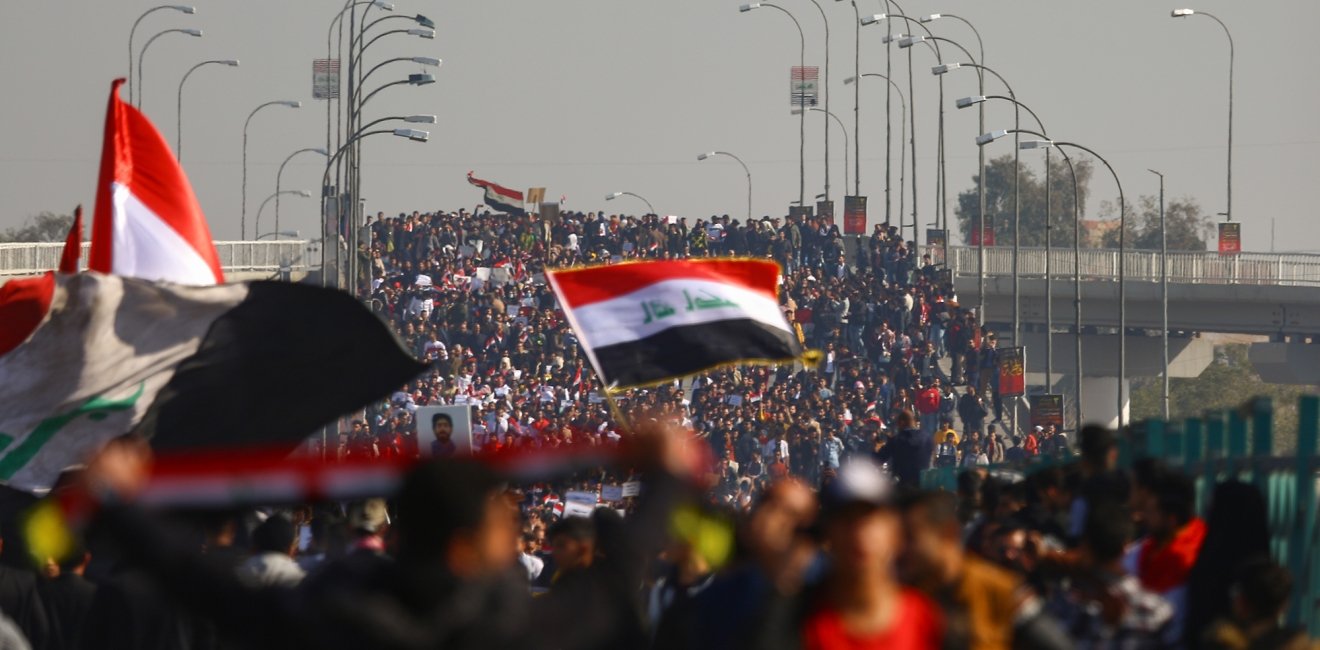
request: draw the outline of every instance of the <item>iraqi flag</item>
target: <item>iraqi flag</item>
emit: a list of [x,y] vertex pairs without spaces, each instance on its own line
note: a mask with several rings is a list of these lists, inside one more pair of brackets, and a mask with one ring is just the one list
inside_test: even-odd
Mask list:
[[[34,304],[0,287],[0,338],[22,342],[0,355],[0,479],[20,488],[47,488],[64,468],[83,461],[107,440],[130,431],[142,434],[159,453],[242,447],[288,453],[325,423],[383,397],[425,369],[404,352],[384,325],[348,294],[308,285],[262,282],[193,287],[88,272],[77,274],[47,274],[36,291],[50,291]],[[42,311],[36,321],[6,317],[12,308]]]
[[123,79],[113,81],[106,115],[101,163],[93,221],[89,268],[100,273],[193,285],[219,284],[224,281],[220,263],[204,216],[187,178],[163,137],[142,113],[119,98],[118,91]]
[[804,354],[778,305],[777,292],[779,268],[774,262],[755,260],[705,259],[699,260],[646,262],[549,271],[545,274],[597,373],[608,387],[623,388],[654,384],[727,364],[791,362]]
[[526,214],[523,208],[524,202],[524,197],[523,193],[502,186],[492,182],[483,180],[475,177],[471,171],[467,177],[470,184],[481,188],[485,191],[484,203],[500,212],[518,215]]

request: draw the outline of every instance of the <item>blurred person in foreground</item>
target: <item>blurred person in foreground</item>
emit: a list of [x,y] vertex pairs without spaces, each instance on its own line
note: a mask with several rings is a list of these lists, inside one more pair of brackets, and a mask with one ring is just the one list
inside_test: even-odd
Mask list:
[[1110,500],[1089,508],[1078,553],[1067,558],[1059,557],[1065,564],[1065,578],[1048,605],[1049,611],[1059,619],[1079,650],[1137,650],[1178,647],[1167,638],[1173,626],[1174,609],[1167,600],[1144,587],[1137,578],[1126,573],[1123,566],[1124,547],[1132,540],[1133,528],[1132,519],[1126,508]]
[[957,496],[946,492],[911,493],[902,500],[903,528],[906,537],[898,564],[906,583],[915,586],[937,603],[945,614],[946,647],[963,647],[984,650],[1016,648],[1066,648],[1071,647],[1057,624],[1042,612],[1041,602],[1020,576],[967,551],[963,545]]
[[[525,575],[517,566],[518,512],[506,496],[504,481],[488,467],[469,460],[442,460],[420,464],[407,474],[395,497],[397,513],[393,528],[397,544],[393,560],[363,566],[359,572],[346,572],[341,580],[323,581],[316,589],[279,587],[249,588],[230,572],[210,564],[153,517],[131,503],[146,483],[151,459],[145,443],[137,438],[122,438],[111,443],[90,463],[82,489],[99,508],[91,522],[93,529],[117,541],[122,552],[133,557],[147,575],[184,606],[211,619],[235,647],[286,649],[290,647],[395,649],[450,648],[542,648],[628,647],[601,613],[577,611],[579,624],[534,625]],[[634,435],[629,462],[648,471],[651,480],[640,509],[668,510],[663,498],[675,491],[676,478],[691,466],[678,431],[653,426]],[[660,544],[664,536],[647,530]]]
[[1278,623],[1288,604],[1293,584],[1291,576],[1287,570],[1267,559],[1262,558],[1243,564],[1236,574],[1232,584],[1231,616],[1214,624],[1204,631],[1201,647],[1217,650],[1303,650],[1316,647],[1307,637],[1304,629],[1283,626]]
[[819,584],[805,585],[805,564],[777,579],[749,647],[815,650],[854,649],[923,650],[943,647],[945,624],[939,608],[922,593],[899,583],[894,564],[901,547],[902,521],[894,506],[894,486],[876,464],[855,458],[845,463],[834,480],[822,491],[821,536],[827,549],[829,566]]

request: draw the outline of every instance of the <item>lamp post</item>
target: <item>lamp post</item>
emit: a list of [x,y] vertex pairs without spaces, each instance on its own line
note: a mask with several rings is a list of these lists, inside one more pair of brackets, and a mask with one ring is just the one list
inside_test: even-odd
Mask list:
[[311,192],[304,190],[278,190],[265,199],[260,205],[256,217],[254,228],[254,232],[260,232],[260,220],[266,206],[273,200],[278,200],[278,197],[285,194],[291,194],[306,198],[311,198]]
[[[770,8],[778,10],[787,16],[793,23],[797,29],[800,39],[800,63],[799,68],[805,68],[805,37],[800,23],[792,13],[780,6],[773,3],[766,2],[762,3],[754,3],[741,5],[739,11],[744,13],[761,8]],[[799,177],[799,197],[798,202],[800,206],[805,206],[805,112],[800,116]]]
[[746,219],[749,224],[752,218],[752,177],[749,169],[745,162],[735,154],[723,151],[712,151],[697,155],[697,161],[703,161],[715,156],[725,156],[733,159],[741,165],[745,172],[747,184],[747,208]]
[[443,64],[443,60],[435,57],[397,57],[388,59],[377,64],[365,73],[362,77],[363,83],[373,72],[386,65],[397,62],[410,62],[425,66],[434,67],[439,67]]
[[[1052,329],[1053,321],[1051,264],[1052,242],[1052,211],[1051,148],[1046,148],[1045,199],[1045,252],[1046,331],[1046,382],[1047,392],[1052,391],[1052,362],[1053,358]],[[992,99],[1010,102],[1015,105],[1015,109],[1025,110],[1033,118],[1042,134],[1048,133],[1037,114],[1025,104],[1012,97],[996,95],[967,97],[957,100],[956,105],[960,109],[976,104],[983,108],[985,102]],[[1022,131],[1048,140],[1048,135],[1042,135],[1022,130]]]
[[143,100],[143,94],[142,90],[143,80],[143,67],[146,53],[152,44],[159,38],[167,34],[176,33],[180,33],[195,37],[200,37],[204,34],[198,29],[170,29],[159,32],[149,39],[140,52],[137,69],[137,75],[138,77],[136,86],[137,108],[141,109]]
[[1126,242],[1126,207],[1124,193],[1118,176],[1107,160],[1091,149],[1076,143],[1045,140],[1030,142],[1030,148],[1040,148],[1050,146],[1061,148],[1066,146],[1075,148],[1090,154],[1099,160],[1110,172],[1114,179],[1119,193],[1120,219],[1120,245],[1118,271],[1119,308],[1118,313],[1119,369],[1117,402],[1118,408],[1117,414],[1118,430],[1123,427],[1124,384],[1126,379],[1126,295],[1125,272]]
[[148,9],[136,19],[130,31],[128,42],[128,71],[127,80],[129,84],[129,103],[134,105],[134,94],[137,90],[137,85],[132,83],[134,76],[134,72],[133,57],[134,53],[133,42],[136,30],[141,22],[149,15],[157,11],[168,9],[178,11],[185,14],[195,14],[195,7],[184,5],[162,5]]
[[623,191],[621,192],[616,192],[606,195],[605,200],[609,201],[627,195],[638,199],[647,205],[650,214],[658,214],[649,201],[640,195],[631,192]]
[[[829,87],[830,69],[830,33],[828,20],[823,8],[817,0],[809,0],[818,9],[824,26],[824,41],[825,59],[822,84],[824,101],[824,108],[825,112],[830,112],[830,91]],[[824,127],[824,195],[825,201],[830,201],[830,182],[829,163],[830,159],[829,148],[829,125],[827,121]]]
[[[886,81],[891,90],[898,93],[902,110],[900,122],[901,129],[900,142],[900,175],[899,184],[900,190],[899,213],[901,218],[905,202],[905,184],[906,146],[907,102],[899,86],[891,79],[885,75],[877,73],[863,73],[861,77],[876,77]],[[844,84],[856,83],[856,79],[851,77],[844,80]],[[886,207],[886,226],[889,222],[888,201]],[[886,177],[886,196],[888,200],[888,192],[889,178]],[[889,168],[889,152],[886,151],[886,167]]]
[[301,102],[290,100],[277,100],[264,103],[256,107],[249,115],[245,121],[243,132],[242,155],[242,176],[241,199],[242,203],[241,214],[241,239],[246,239],[246,192],[248,128],[253,117],[264,108],[271,106],[284,106],[292,108],[301,108]]
[[[848,136],[845,125],[838,116],[824,109],[817,107],[808,107],[807,111],[814,111],[823,113],[826,117],[827,127],[829,119],[833,119],[840,129],[844,142],[844,150],[845,158],[844,162],[845,178],[845,189],[848,185],[848,161],[849,157]],[[800,109],[792,109],[791,113],[796,114],[802,111]],[[826,198],[828,201],[828,194]]]
[[295,151],[288,156],[281,164],[277,172],[276,186],[275,221],[275,230],[280,231],[280,203],[279,196],[281,191],[282,181],[282,174],[286,165],[295,157],[303,153],[313,152],[328,157],[330,152],[322,148],[304,148]]
[[[331,170],[338,159],[354,144],[360,140],[371,136],[383,134],[390,134],[417,142],[427,142],[429,138],[429,132],[404,128],[398,129],[383,129],[360,132],[348,138],[344,143],[333,155],[328,158],[322,182],[322,215],[323,219],[328,215],[327,202],[329,196],[328,186]],[[329,244],[324,239],[330,235],[328,227],[324,223],[322,229],[323,235],[323,243],[321,249],[321,277],[322,286],[326,286],[326,248]],[[336,250],[340,247],[335,242]],[[336,288],[339,282],[336,278]]]
[[177,95],[176,118],[176,159],[181,162],[182,115],[183,111],[182,99],[184,86],[190,75],[199,68],[209,64],[220,64],[232,67],[239,67],[239,60],[208,60],[199,63],[191,67],[183,76],[179,84]]
[[[854,87],[854,131],[853,135],[854,141],[853,147],[854,169],[854,196],[860,196],[860,161],[861,157],[860,140],[860,84]],[[860,15],[856,0],[849,0],[854,12],[855,17],[853,24],[855,32],[854,67],[854,74],[852,78],[860,77]]]
[[[338,62],[338,58],[333,58],[332,50],[335,43],[334,34],[336,25],[340,26],[339,39],[342,43],[342,21],[344,14],[362,5],[371,5],[379,7],[387,11],[393,11],[393,4],[381,0],[347,0],[344,6],[332,19],[327,30],[327,46],[326,59]],[[332,114],[339,114],[332,107],[333,100],[339,97],[338,88],[336,88],[333,97],[327,97],[326,128],[326,144],[325,149],[328,151],[332,149]]]
[[[1020,332],[1020,282],[1018,265],[1020,249],[1020,138],[1017,132],[1020,128],[1021,105],[1017,103],[1015,93],[1004,77],[989,67],[974,63],[952,63],[938,66],[931,71],[935,74],[941,75],[964,66],[991,73],[1004,85],[1015,106],[1014,131],[1014,212],[1012,270],[1013,294],[1013,331],[1014,345],[1018,344]],[[982,203],[981,227],[982,227],[978,277],[979,293],[979,311],[984,312],[985,290],[984,263],[984,203]],[[977,139],[978,145],[984,145],[1008,133],[1010,131],[997,131],[981,134]]]
[[1168,338],[1169,334],[1168,315],[1168,290],[1167,235],[1164,190],[1164,173],[1151,169],[1147,170],[1159,177],[1159,215],[1161,242],[1161,339],[1163,372],[1162,387],[1162,418],[1167,421],[1170,416],[1170,391]]
[[1174,18],[1182,18],[1194,15],[1201,15],[1211,18],[1222,27],[1227,37],[1229,45],[1228,92],[1227,160],[1227,204],[1225,216],[1226,221],[1232,221],[1232,166],[1233,144],[1233,113],[1234,65],[1235,51],[1232,36],[1227,26],[1222,20],[1210,13],[1185,8],[1173,10],[1170,16]]
[[[912,162],[912,178],[913,200],[912,212],[913,220],[913,241],[917,240],[917,213],[918,209],[917,184],[915,112],[916,112],[911,50],[908,54],[908,113],[909,127],[908,136],[910,149],[913,153]],[[868,26],[880,23],[887,17],[884,13],[863,18],[861,22],[862,26]],[[887,46],[902,39],[907,38],[907,34],[896,34],[890,33],[882,38],[882,42]],[[903,225],[903,217],[900,211],[900,237]]]

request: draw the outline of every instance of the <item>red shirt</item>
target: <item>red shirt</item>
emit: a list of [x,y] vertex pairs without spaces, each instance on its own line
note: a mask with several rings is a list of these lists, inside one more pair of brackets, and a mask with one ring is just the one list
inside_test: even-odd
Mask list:
[[941,395],[938,389],[932,387],[922,391],[918,395],[916,402],[917,409],[920,414],[927,415],[935,414],[939,412],[941,403]]
[[903,588],[900,593],[897,609],[893,615],[890,629],[862,638],[852,636],[845,630],[838,612],[828,607],[821,608],[809,616],[803,627],[803,650],[923,650],[939,648],[942,642],[943,621],[940,612],[927,598],[915,590]]

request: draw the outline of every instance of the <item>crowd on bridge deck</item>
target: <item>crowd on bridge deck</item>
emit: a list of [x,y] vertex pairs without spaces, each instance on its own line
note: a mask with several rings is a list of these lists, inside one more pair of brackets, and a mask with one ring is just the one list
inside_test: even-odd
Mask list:
[[[141,451],[132,441],[116,442],[56,494],[79,494],[101,505],[72,559],[48,563],[40,575],[0,565],[0,648],[280,648],[296,645],[326,648],[1310,648],[1304,632],[1278,624],[1292,597],[1292,575],[1272,561],[1265,500],[1255,486],[1231,480],[1217,485],[1202,518],[1191,478],[1151,459],[1119,468],[1115,432],[1092,426],[1075,433],[1006,431],[994,375],[996,344],[916,248],[882,225],[849,257],[837,228],[820,220],[695,220],[566,213],[553,225],[532,217],[458,211],[375,217],[364,227],[360,297],[396,330],[404,346],[433,369],[373,407],[349,417],[323,454],[330,459],[424,457],[390,498],[160,517],[134,505],[131,476]],[[545,267],[716,255],[772,257],[783,267],[781,306],[804,346],[822,350],[820,365],[739,366],[624,395],[613,412],[542,276]],[[595,451],[612,460],[542,480],[514,481],[483,463],[455,456],[449,430],[413,420],[419,408],[439,404],[468,406],[478,454]],[[922,490],[923,470],[957,466],[957,491]],[[587,516],[570,516],[569,492],[597,494]],[[639,497],[606,493],[620,483],[641,485]]]

